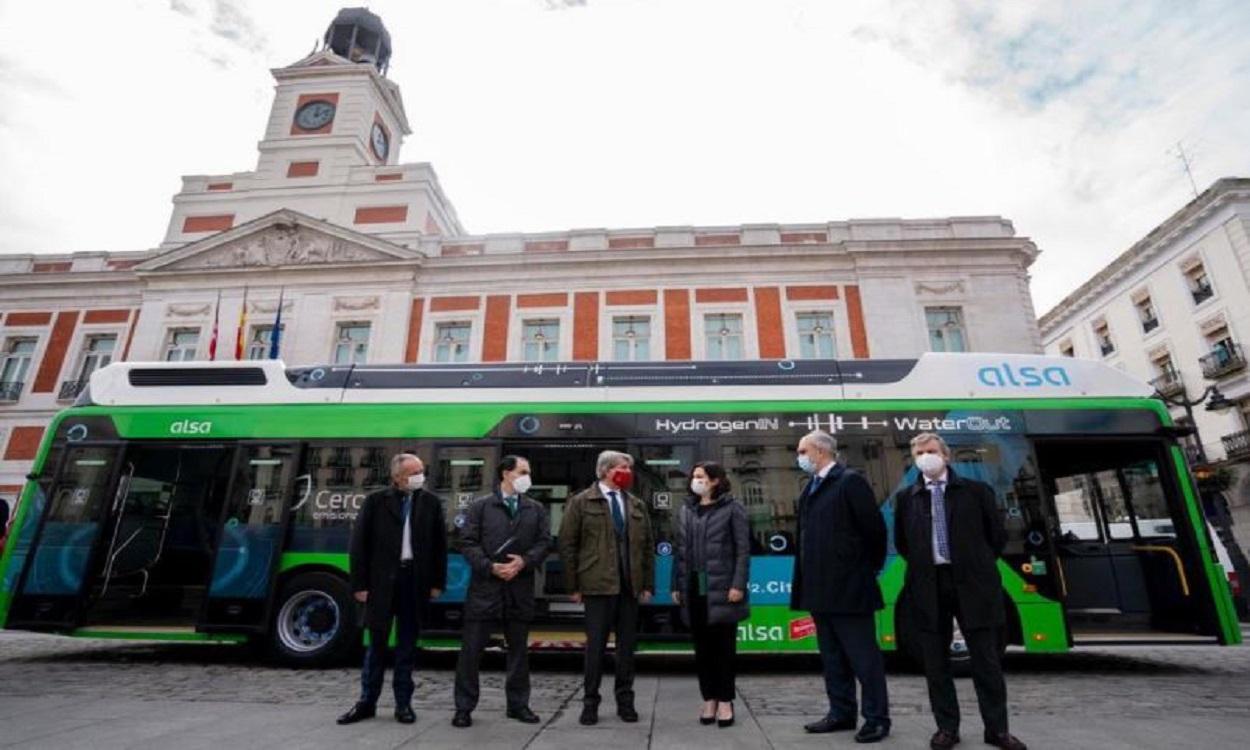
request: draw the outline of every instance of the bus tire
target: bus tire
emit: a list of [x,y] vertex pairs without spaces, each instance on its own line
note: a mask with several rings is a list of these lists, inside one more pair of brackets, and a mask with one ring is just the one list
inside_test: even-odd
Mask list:
[[355,605],[348,582],[339,575],[320,571],[297,574],[284,583],[275,602],[268,642],[270,653],[280,663],[299,668],[314,668],[342,664],[358,651],[360,644],[359,630],[356,624]]

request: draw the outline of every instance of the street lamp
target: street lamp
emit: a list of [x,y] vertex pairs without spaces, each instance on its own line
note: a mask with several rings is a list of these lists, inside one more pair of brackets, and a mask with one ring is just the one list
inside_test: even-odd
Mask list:
[[1182,384],[1179,396],[1166,396],[1156,388],[1154,396],[1169,405],[1181,407],[1185,411],[1187,422],[1193,432],[1194,441],[1197,445],[1197,458],[1199,463],[1206,464],[1208,461],[1193,413],[1193,407],[1206,403],[1205,410],[1211,412],[1222,411],[1234,406],[1234,403],[1225,397],[1215,384],[1209,385],[1197,399],[1190,400]]

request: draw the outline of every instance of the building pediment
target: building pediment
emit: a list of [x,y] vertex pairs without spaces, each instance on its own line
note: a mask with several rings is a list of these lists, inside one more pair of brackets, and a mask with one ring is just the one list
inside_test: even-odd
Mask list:
[[158,272],[266,268],[280,268],[352,264],[386,263],[398,261],[418,261],[425,256],[416,251],[341,227],[317,220],[294,211],[283,210],[162,254],[137,266],[136,271]]

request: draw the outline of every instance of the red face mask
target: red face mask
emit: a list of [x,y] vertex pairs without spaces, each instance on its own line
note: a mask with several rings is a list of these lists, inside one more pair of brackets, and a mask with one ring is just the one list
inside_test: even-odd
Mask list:
[[612,471],[609,476],[612,482],[619,488],[624,491],[628,491],[632,486],[634,476],[632,470],[628,468],[619,468]]

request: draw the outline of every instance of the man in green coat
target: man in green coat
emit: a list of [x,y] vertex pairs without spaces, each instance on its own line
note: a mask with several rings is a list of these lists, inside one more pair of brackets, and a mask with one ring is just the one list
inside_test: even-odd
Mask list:
[[597,724],[602,664],[610,632],[616,632],[615,696],[618,716],[625,722],[637,722],[639,717],[634,705],[634,662],[639,604],[650,602],[654,587],[654,537],[644,501],[628,493],[633,481],[633,457],[616,451],[603,451],[597,459],[598,482],[568,500],[557,542],[566,581],[574,602],[584,602],[587,634],[584,673],[584,706],[579,720],[582,725]]

